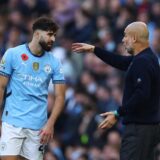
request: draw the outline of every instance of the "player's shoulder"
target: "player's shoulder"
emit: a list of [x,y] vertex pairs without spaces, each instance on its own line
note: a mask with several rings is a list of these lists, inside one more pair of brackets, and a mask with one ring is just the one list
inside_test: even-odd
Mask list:
[[152,61],[150,57],[151,56],[149,56],[145,54],[142,54],[140,55],[135,58],[134,59],[133,63],[132,68],[134,71],[141,71],[141,72],[145,71],[149,71],[150,73],[152,66],[151,68],[152,64]]
[[141,66],[147,67],[149,63],[148,64],[149,60],[148,62],[148,57],[144,56],[145,55],[141,55],[137,57],[136,57],[133,62],[133,63],[136,68],[139,67],[143,67]]
[[8,49],[7,50],[6,52],[10,52],[8,53],[12,52],[12,54],[16,54],[18,50],[19,51],[20,51],[25,48],[25,44],[21,44],[23,45],[19,45]]
[[12,48],[13,51],[17,51],[20,50],[21,52],[22,49],[26,49],[26,44],[22,44],[20,45],[19,45],[15,47]]
[[60,63],[60,60],[56,57],[52,54],[54,53],[48,52],[47,51],[47,55],[49,59],[50,59],[52,63]]

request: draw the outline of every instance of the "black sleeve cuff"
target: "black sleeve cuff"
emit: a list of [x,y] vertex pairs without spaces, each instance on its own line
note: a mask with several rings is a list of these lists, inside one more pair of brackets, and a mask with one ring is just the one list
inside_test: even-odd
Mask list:
[[125,115],[126,114],[125,111],[124,107],[120,106],[119,107],[117,110],[117,111],[119,115],[119,117],[121,117]]
[[95,46],[93,52],[95,55],[96,53],[101,51],[101,48]]

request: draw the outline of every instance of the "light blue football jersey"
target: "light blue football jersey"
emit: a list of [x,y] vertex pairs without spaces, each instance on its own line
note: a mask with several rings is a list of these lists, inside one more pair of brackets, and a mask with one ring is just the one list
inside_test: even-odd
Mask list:
[[0,68],[0,75],[11,77],[10,78],[7,88],[7,93],[5,102],[5,106],[2,118],[2,121],[6,122],[13,125],[17,127],[28,128],[35,130],[39,130],[44,126],[47,121],[47,104],[48,86],[51,79],[53,83],[65,83],[62,67],[61,63],[50,53],[46,51],[41,57],[33,55],[29,49],[27,44],[23,44],[14,48],[8,49],[4,55],[1,61]]

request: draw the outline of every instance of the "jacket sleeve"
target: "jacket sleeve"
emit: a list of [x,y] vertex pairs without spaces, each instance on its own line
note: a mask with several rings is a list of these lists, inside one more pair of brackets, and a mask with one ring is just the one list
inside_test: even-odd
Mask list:
[[141,59],[138,59],[133,63],[132,68],[131,75],[132,73],[132,79],[131,77],[134,87],[134,93],[133,91],[132,95],[125,104],[126,105],[118,108],[118,112],[120,116],[123,116],[130,112],[134,112],[137,108],[138,107],[145,104],[150,96],[151,90],[151,74],[148,62],[143,58],[139,58]]
[[112,66],[121,70],[125,71],[129,68],[128,67],[130,64],[133,58],[133,56],[123,56],[115,54],[111,52],[109,52],[105,50],[98,47],[95,47],[94,52],[96,56],[100,58],[100,59],[106,63],[111,65]]

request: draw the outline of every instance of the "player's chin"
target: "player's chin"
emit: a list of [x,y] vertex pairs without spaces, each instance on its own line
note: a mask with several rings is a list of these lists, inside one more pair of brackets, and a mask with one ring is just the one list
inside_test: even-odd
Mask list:
[[51,51],[52,47],[53,46],[49,45],[45,48],[45,51]]

